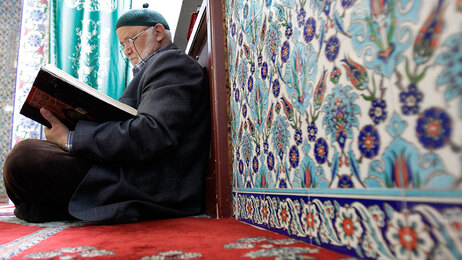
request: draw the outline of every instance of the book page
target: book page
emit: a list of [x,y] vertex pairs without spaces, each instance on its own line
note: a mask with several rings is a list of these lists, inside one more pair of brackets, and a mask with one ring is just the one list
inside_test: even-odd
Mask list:
[[48,64],[43,67],[43,69],[51,73],[73,85],[78,88],[99,99],[105,102],[113,105],[135,116],[137,115],[137,110],[130,106],[120,102],[91,87],[83,82],[56,67],[51,64]]

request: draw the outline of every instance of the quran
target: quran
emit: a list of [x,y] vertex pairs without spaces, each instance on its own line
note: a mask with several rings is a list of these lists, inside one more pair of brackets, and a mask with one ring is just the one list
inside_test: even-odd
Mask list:
[[20,111],[21,114],[41,124],[51,128],[50,123],[41,115],[40,110],[42,107],[48,110],[53,114],[72,131],[79,120],[85,120],[98,122],[126,120],[137,116],[137,110],[104,94],[56,67],[50,64],[48,64],[40,68],[29,93]]

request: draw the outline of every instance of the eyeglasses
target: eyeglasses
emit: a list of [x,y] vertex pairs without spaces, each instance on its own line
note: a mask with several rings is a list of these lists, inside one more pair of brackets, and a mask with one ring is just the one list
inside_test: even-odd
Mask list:
[[124,52],[125,48],[129,47],[131,48],[134,44],[135,40],[144,32],[145,32],[152,27],[148,27],[137,34],[133,37],[125,40],[119,47],[119,50],[123,57],[125,56]]

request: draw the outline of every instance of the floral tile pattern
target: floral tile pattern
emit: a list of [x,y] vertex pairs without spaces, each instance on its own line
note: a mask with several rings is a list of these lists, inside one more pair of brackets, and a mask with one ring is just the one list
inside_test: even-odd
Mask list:
[[298,0],[262,1],[228,0],[226,14],[228,67],[231,90],[231,133],[234,146],[233,156],[237,187],[256,188],[344,187],[355,188],[451,188],[460,182],[461,165],[460,120],[462,113],[459,86],[462,64],[459,58],[462,36],[457,24],[462,25],[462,19],[457,19],[448,24],[446,17],[462,17],[460,2],[439,0],[424,5],[422,1],[362,1]]
[[455,0],[396,0],[392,1],[376,0],[225,0],[225,17],[230,97],[230,133],[232,141],[234,208],[236,218],[359,257],[424,259],[433,257],[461,259],[460,229],[450,227],[451,220],[462,208],[462,104],[462,58],[462,3]]
[[48,4],[47,0],[33,1],[35,0],[25,0],[23,4],[20,41],[18,58],[21,62],[18,64],[15,90],[12,134],[11,135],[11,147],[20,141],[26,138],[43,138],[42,127],[41,125],[19,114],[21,107],[25,100],[35,78],[41,66],[47,63],[48,57]]
[[[4,161],[10,148],[11,131],[12,121],[12,107],[14,95],[14,87],[16,75],[17,59],[17,51],[19,44],[20,25],[21,15],[21,9],[22,1],[18,0],[13,1],[0,1],[0,25],[2,29],[0,32],[0,36],[2,40],[0,43],[0,80],[2,83],[0,90],[0,117],[3,120],[0,120],[0,162]],[[0,203],[6,202],[6,192],[4,191],[3,182],[0,182]],[[2,173],[2,168],[0,168],[0,180]]]
[[406,203],[404,198],[397,198],[392,200],[381,198],[373,198],[324,196],[292,194],[288,195],[271,195],[252,192],[233,192],[234,214],[237,219],[320,246],[362,258],[395,259],[460,259],[462,255],[462,208],[460,204],[447,204],[418,202]]

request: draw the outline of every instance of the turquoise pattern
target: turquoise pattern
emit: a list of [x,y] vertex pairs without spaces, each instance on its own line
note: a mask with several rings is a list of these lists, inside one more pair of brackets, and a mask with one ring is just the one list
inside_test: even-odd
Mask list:
[[114,29],[118,18],[131,4],[131,0],[99,0],[89,1],[71,0],[61,1],[55,0],[49,2],[51,11],[50,32],[50,62],[96,89],[116,99],[120,96],[125,88],[129,73],[120,73],[129,71],[125,68],[129,65],[118,51],[119,42]]
[[460,222],[453,217],[462,212],[462,142],[462,112],[460,84],[462,63],[460,58],[462,15],[462,3],[454,0],[340,0],[282,0],[274,1],[226,0],[225,16],[230,94],[230,131],[232,148],[234,216],[240,220],[362,258],[409,259],[461,259],[462,240]]

